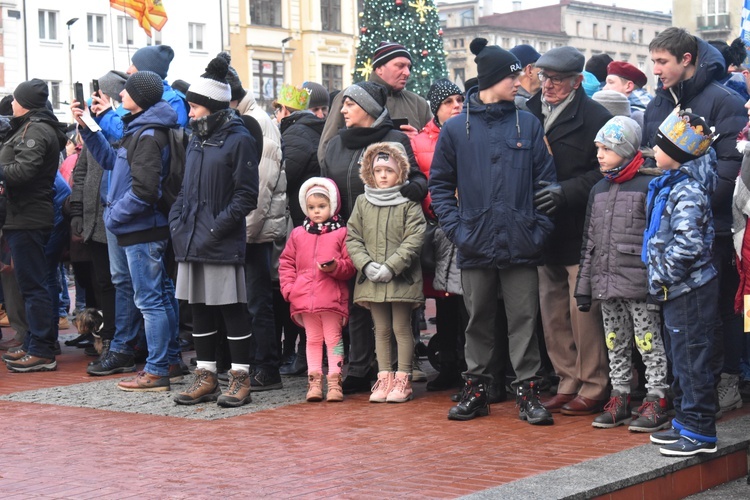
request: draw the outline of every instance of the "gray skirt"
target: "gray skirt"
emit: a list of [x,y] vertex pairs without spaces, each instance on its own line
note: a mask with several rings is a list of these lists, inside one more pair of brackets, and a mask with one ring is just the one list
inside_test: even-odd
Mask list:
[[243,264],[213,264],[193,262],[179,262],[178,267],[176,287],[176,299],[185,300],[190,304],[197,303],[203,303],[207,305],[222,305],[247,302],[245,279],[245,270]]

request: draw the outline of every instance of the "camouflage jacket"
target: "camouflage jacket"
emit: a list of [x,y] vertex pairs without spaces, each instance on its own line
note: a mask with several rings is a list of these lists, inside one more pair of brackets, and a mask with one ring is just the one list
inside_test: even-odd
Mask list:
[[716,154],[712,148],[706,155],[681,165],[679,170],[689,176],[673,186],[665,206],[656,234],[649,239],[647,252],[648,262],[649,293],[661,302],[680,296],[705,284],[716,276],[717,272],[711,262],[711,250],[714,238],[713,217],[711,207],[711,196],[718,182],[716,171]]

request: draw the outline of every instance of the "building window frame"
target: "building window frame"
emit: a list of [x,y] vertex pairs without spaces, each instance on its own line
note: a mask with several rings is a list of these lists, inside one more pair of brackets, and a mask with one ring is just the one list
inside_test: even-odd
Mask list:
[[322,85],[327,88],[329,92],[336,90],[343,90],[343,65],[329,64],[322,64],[321,70],[322,78]]
[[40,41],[54,42],[59,41],[58,36],[58,24],[59,12],[57,11],[38,9],[38,22],[39,24],[38,29]]
[[133,45],[134,41],[134,18],[127,16],[117,16],[117,21],[118,45],[125,46]]
[[341,0],[320,0],[321,11],[322,29],[324,31],[337,32],[341,32]]
[[283,83],[283,79],[284,73],[282,64],[280,61],[252,59],[253,83],[253,88],[254,96],[259,105],[265,108],[267,112],[271,111],[273,102],[277,97]]
[[89,44],[94,45],[104,45],[105,43],[106,26],[105,19],[105,15],[101,14],[89,13],[87,16],[87,39]]
[[202,23],[197,23],[189,22],[188,25],[189,36],[188,45],[189,50],[194,51],[202,52],[204,49],[204,37],[205,29],[206,25]]
[[252,24],[259,25],[281,27],[282,25],[281,19],[282,9],[281,0],[250,0],[250,16]]

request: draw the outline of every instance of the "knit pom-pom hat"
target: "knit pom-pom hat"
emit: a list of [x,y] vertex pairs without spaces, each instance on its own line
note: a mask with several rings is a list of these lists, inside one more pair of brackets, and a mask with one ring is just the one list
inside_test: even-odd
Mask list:
[[191,84],[186,95],[186,101],[208,108],[212,113],[224,109],[228,108],[232,97],[232,91],[226,79],[229,65],[224,57],[216,57],[209,62],[205,72],[195,83]]

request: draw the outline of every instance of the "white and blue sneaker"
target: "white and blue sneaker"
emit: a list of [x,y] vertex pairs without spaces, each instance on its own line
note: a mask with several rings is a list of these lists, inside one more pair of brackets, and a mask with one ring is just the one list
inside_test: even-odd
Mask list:
[[682,435],[679,440],[671,444],[666,444],[660,448],[660,454],[667,456],[693,456],[702,453],[715,453],[717,450],[717,446],[716,442],[701,441],[697,439]]
[[672,425],[669,429],[658,432],[655,432],[650,435],[650,441],[654,444],[661,444],[663,445],[676,443],[681,438],[680,430],[676,428]]

